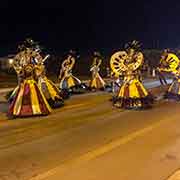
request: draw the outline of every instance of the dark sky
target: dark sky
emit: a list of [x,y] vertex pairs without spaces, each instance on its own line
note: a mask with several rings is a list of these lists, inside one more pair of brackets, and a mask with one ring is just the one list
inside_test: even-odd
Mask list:
[[37,1],[30,0],[9,2],[4,0],[1,4],[0,13],[0,55],[13,52],[16,50],[18,42],[22,41],[27,37],[31,37],[38,41],[48,49],[58,54],[71,48],[79,49],[82,51],[86,51],[89,49],[98,49],[106,51],[122,47],[125,42],[134,39],[140,40],[143,44],[145,48],[157,47],[162,48],[170,47],[174,48],[180,45],[180,0],[166,2],[159,0],[148,0],[133,0],[135,1],[127,0],[122,1],[120,0],[86,0],[82,1],[74,0],[70,1],[68,0],[50,1],[45,0]]

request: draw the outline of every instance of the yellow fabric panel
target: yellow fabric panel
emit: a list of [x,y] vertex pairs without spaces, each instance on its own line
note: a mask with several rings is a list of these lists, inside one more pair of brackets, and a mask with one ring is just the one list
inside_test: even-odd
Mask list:
[[45,79],[47,87],[52,99],[55,100],[55,97],[59,97],[59,96],[53,87],[49,82],[47,79],[48,78]]
[[90,87],[94,87],[97,88],[96,78],[94,78],[91,83],[90,86]]
[[42,92],[42,90],[41,81],[39,79],[37,83],[39,88]]
[[135,81],[133,81],[129,86],[129,97],[132,98],[136,98],[134,97],[139,98],[140,96],[138,90],[136,86]]
[[23,83],[21,84],[20,85],[20,90],[17,98],[13,109],[13,115],[19,115],[21,110],[23,97],[24,89],[24,83]]
[[97,77],[100,81],[103,87],[105,86],[105,82],[101,77],[99,74],[99,72],[97,76]]
[[74,79],[70,76],[67,81],[69,89],[70,88],[74,86],[75,86]]
[[47,79],[47,80],[49,83],[53,88],[56,92],[58,95],[59,93],[59,89],[57,87],[54,83],[55,82],[50,81],[52,80]]
[[39,102],[36,90],[34,84],[34,80],[27,80],[29,84],[31,93],[31,102],[33,113],[34,114],[41,114],[40,105],[39,107]]
[[147,91],[143,85],[142,83],[137,80],[138,85],[140,86],[146,97],[147,95],[148,97],[148,92]]
[[39,89],[41,91],[39,91],[41,95],[46,106],[49,112],[53,111],[52,110],[44,95],[42,91]]
[[122,85],[119,91],[118,97],[124,97],[124,91],[126,86],[124,85],[126,84]]
[[[95,78],[94,76],[92,80],[90,83],[90,87],[91,87],[100,88],[105,86],[105,82],[103,80],[98,73]],[[98,87],[98,86],[99,86],[100,87]]]

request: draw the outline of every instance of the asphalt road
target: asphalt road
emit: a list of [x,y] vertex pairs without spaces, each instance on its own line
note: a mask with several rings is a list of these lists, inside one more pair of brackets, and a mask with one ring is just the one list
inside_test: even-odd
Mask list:
[[144,111],[132,111],[122,110],[114,108],[109,100],[111,95],[107,93],[99,92],[75,96],[68,100],[63,108],[55,110],[50,116],[24,119],[8,120],[5,113],[7,108],[6,102],[2,99],[0,105],[0,180],[25,180],[29,179],[60,180],[72,180],[76,179],[81,180],[98,180],[102,179],[125,180],[164,180],[180,167],[180,120],[180,103],[162,100],[157,101],[152,109]]

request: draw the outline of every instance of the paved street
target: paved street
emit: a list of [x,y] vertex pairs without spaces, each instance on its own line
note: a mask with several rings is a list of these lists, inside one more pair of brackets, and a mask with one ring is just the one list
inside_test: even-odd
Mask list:
[[0,170],[0,180],[33,180],[37,179],[52,180],[70,180],[79,179],[98,180],[102,179],[125,180],[165,180],[175,172],[180,166],[180,156],[179,152],[180,146],[180,123],[179,119],[180,105],[179,103],[161,100],[155,103],[153,109],[142,111],[132,111],[122,110],[114,108],[109,100],[112,96],[107,93],[100,92],[98,93],[92,93],[74,96],[69,100],[67,100],[64,107],[56,110],[49,116],[23,119],[8,120],[5,113],[7,109],[6,103],[1,96],[0,111]]

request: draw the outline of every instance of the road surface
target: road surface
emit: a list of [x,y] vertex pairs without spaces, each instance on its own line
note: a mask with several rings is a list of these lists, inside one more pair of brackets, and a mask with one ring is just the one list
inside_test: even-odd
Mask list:
[[24,119],[8,120],[5,113],[7,108],[5,100],[1,102],[0,111],[0,180],[41,180],[72,180],[76,179],[81,180],[104,180],[108,179],[119,180],[165,180],[180,167],[180,155],[179,151],[180,147],[180,103],[162,100],[157,101],[152,109],[144,111],[132,111],[122,110],[114,108],[109,100],[111,95],[107,93],[100,92],[98,93],[91,93],[83,95],[73,96],[70,100],[66,101],[66,105],[62,108],[55,110],[50,116]]
[[[144,81],[144,85],[148,88],[151,88],[159,86],[160,84],[159,80],[155,80],[151,79],[152,80],[146,79],[144,80],[142,81]],[[0,94],[5,93],[9,91],[13,90],[13,88],[0,88]],[[172,79],[167,79],[167,82],[168,84],[172,82]],[[83,81],[84,83],[88,83],[88,81]],[[59,85],[58,83],[57,86]]]

